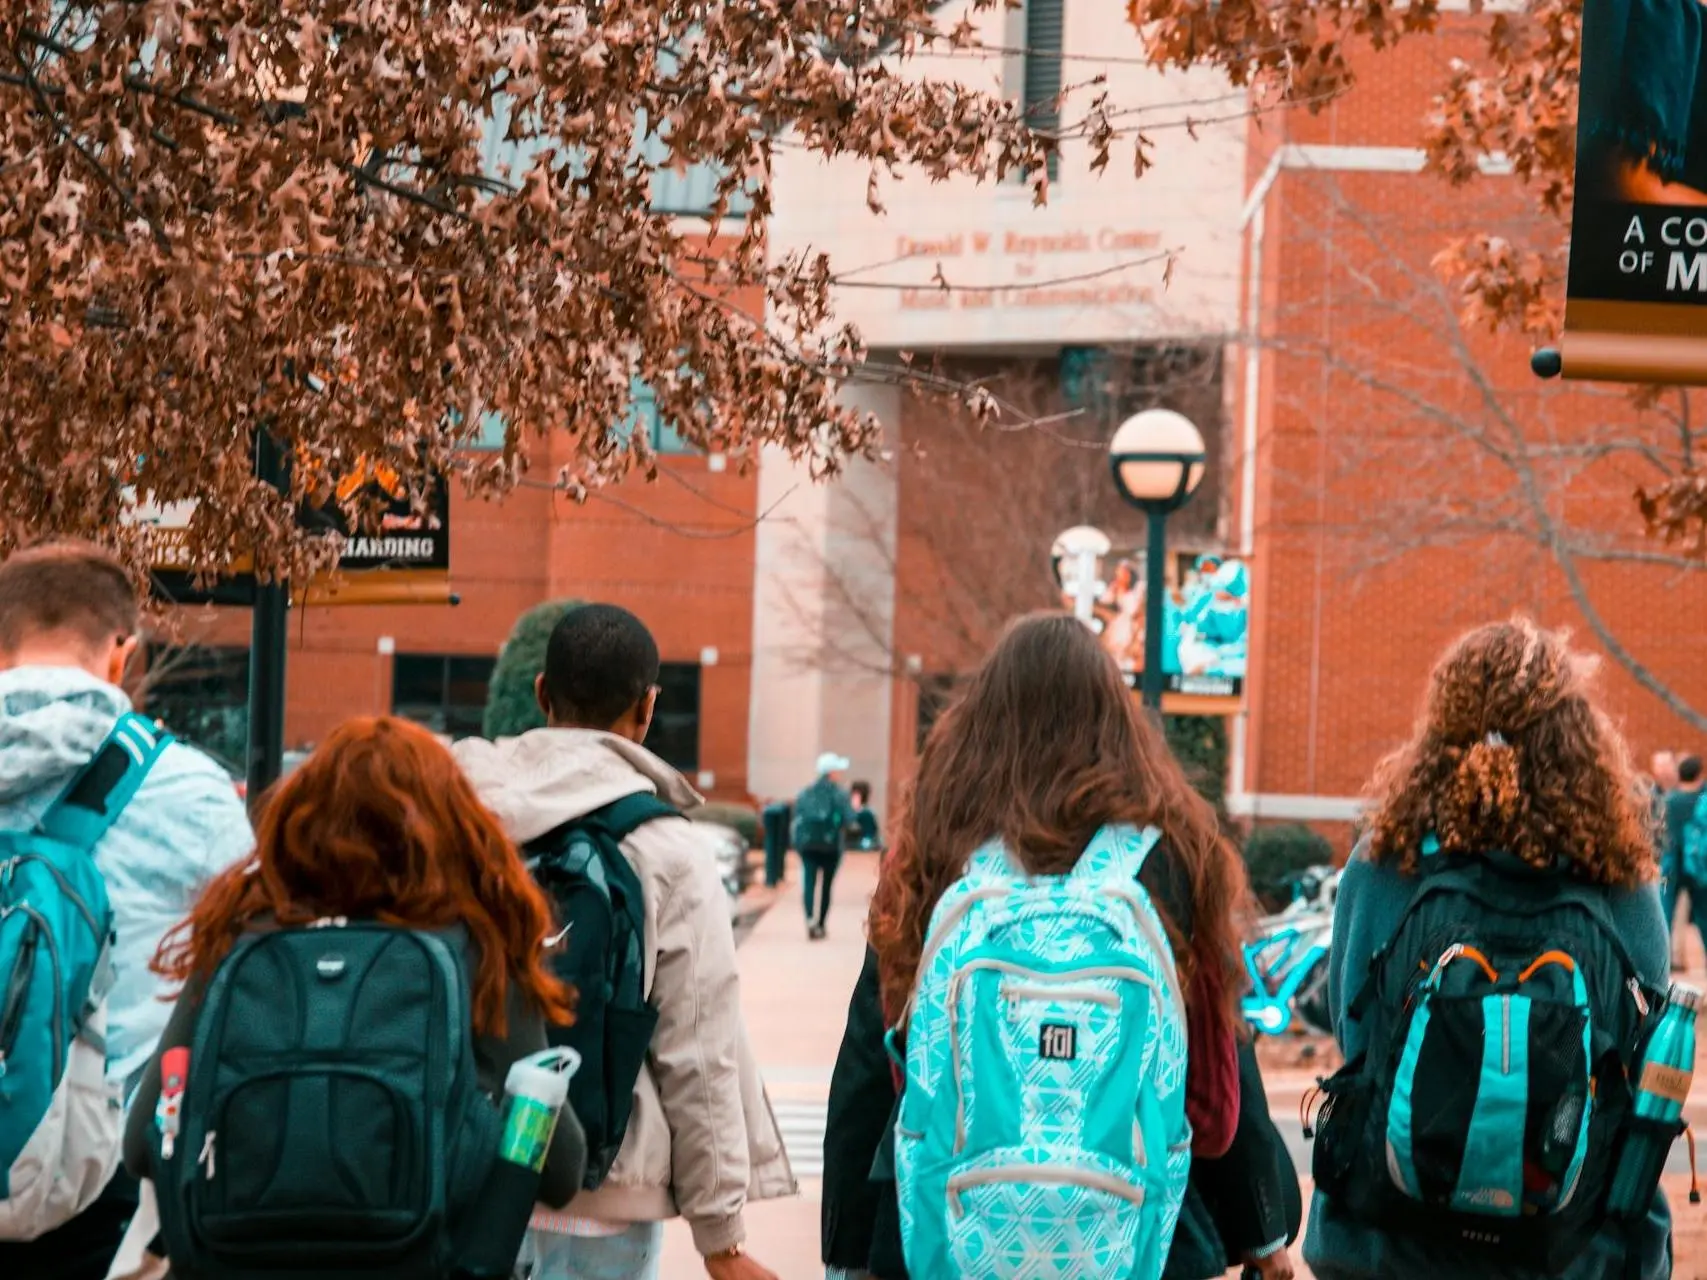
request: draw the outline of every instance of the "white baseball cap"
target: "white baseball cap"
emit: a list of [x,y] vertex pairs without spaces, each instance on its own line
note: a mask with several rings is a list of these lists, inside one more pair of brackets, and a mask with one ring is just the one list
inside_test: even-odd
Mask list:
[[851,767],[851,763],[847,758],[833,752],[827,752],[817,757],[816,772],[820,777],[833,773],[845,770]]

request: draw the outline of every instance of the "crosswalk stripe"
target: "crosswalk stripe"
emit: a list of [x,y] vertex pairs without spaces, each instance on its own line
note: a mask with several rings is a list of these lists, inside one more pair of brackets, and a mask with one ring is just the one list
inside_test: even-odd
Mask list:
[[785,1101],[773,1101],[772,1109],[796,1177],[821,1177],[823,1172],[827,1104],[823,1101]]

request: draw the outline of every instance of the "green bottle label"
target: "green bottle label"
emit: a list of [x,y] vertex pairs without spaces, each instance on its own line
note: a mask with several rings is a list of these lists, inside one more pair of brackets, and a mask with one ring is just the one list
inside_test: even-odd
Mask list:
[[534,1099],[514,1095],[510,1100],[500,1146],[501,1159],[530,1168],[535,1172],[542,1171],[558,1117],[556,1109]]

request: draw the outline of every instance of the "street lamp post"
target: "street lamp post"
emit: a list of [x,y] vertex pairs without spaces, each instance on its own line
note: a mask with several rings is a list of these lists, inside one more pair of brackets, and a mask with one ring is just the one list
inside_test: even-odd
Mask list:
[[1125,500],[1146,513],[1148,534],[1145,604],[1145,636],[1142,696],[1144,706],[1160,711],[1165,680],[1162,664],[1163,601],[1167,517],[1188,501],[1203,478],[1207,458],[1202,435],[1193,423],[1178,412],[1150,408],[1126,420],[1115,433],[1109,445],[1111,469],[1116,487]]
[[1105,587],[1100,578],[1101,560],[1111,551],[1111,543],[1106,534],[1091,526],[1075,526],[1059,535],[1053,544],[1051,558],[1058,584],[1073,600],[1075,616],[1088,626],[1094,626],[1094,606]]

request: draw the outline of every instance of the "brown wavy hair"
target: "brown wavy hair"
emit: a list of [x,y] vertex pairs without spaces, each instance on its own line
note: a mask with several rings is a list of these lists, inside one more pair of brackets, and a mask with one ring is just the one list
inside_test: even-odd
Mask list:
[[[1216,966],[1223,1017],[1235,1026],[1240,974],[1238,920],[1247,894],[1242,860],[1223,837],[1211,808],[1192,788],[1149,715],[1140,708],[1116,665],[1087,628],[1071,616],[1051,613],[1031,616],[1013,625],[929,735],[903,806],[897,841],[883,868],[869,918],[869,937],[878,954],[884,1006],[892,1012],[903,1007],[915,983],[930,915],[949,886],[961,876],[972,852],[998,837],[1032,874],[1065,874],[1102,826],[1157,826],[1190,893],[1192,920],[1172,921],[1159,901],[1187,993],[1200,966]],[[1180,926],[1188,925],[1191,946],[1179,946]]]
[[1372,783],[1369,858],[1408,872],[1417,869],[1421,844],[1432,833],[1444,853],[1479,855],[1501,850],[1541,869],[1562,866],[1592,883],[1629,887],[1656,875],[1652,828],[1625,742],[1592,696],[1593,660],[1572,652],[1566,635],[1520,618],[1475,629],[1451,646],[1432,673],[1423,714],[1411,741],[1381,764]]
[[553,930],[552,911],[495,817],[483,805],[448,751],[426,730],[402,719],[364,717],[347,721],[269,796],[258,825],[256,850],[210,882],[189,916],[166,936],[152,966],[170,980],[207,979],[248,926],[266,917],[292,927],[333,915],[422,929],[465,925],[474,946],[472,985],[474,1029],[480,1034],[505,1035],[507,993],[517,986],[551,1022],[570,1022],[572,993],[546,967],[544,943]]

